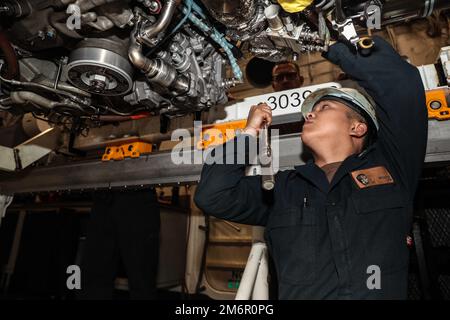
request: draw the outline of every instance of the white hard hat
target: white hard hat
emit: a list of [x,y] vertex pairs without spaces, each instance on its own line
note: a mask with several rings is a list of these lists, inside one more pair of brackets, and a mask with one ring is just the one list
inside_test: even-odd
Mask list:
[[359,113],[372,124],[373,128],[377,131],[379,130],[379,124],[376,115],[375,104],[371,98],[364,95],[356,89],[348,88],[329,88],[320,89],[312,93],[306,98],[301,107],[301,112],[305,117],[319,101],[328,99],[333,100],[333,98],[344,103]]

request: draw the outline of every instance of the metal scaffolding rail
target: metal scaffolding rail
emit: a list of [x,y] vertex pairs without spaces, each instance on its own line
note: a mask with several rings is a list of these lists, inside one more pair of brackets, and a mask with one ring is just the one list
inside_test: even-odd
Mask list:
[[[0,175],[0,194],[9,195],[23,193],[49,191],[78,190],[124,187],[137,187],[151,185],[163,185],[196,183],[200,177],[202,164],[174,164],[171,160],[171,152],[162,152],[147,155],[136,159],[127,159],[120,161],[101,162],[100,160],[81,161],[60,165],[41,166],[28,168],[22,171]],[[426,160],[426,164],[444,164],[450,161],[450,121],[429,121],[429,133]],[[298,134],[292,134],[279,137],[280,162],[279,164],[280,170],[285,170],[304,163],[301,156],[303,148]],[[189,153],[193,153],[192,149]]]

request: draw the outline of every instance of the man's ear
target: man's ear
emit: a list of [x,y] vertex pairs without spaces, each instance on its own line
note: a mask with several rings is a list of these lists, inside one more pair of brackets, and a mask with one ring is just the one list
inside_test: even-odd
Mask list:
[[354,121],[350,129],[350,136],[357,137],[355,138],[360,138],[364,136],[367,132],[368,131],[368,127],[367,124],[363,123],[364,122]]

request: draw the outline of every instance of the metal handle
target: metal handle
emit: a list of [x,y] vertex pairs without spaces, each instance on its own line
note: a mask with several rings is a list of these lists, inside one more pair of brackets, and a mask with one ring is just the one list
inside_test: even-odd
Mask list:
[[262,170],[265,168],[271,172],[267,174],[262,174],[261,179],[263,189],[269,191],[273,189],[275,185],[275,181],[273,172],[272,163],[272,152],[269,139],[269,133],[267,123],[265,123],[263,127],[260,131],[260,139],[262,140],[260,153],[262,157],[266,157],[261,165]]

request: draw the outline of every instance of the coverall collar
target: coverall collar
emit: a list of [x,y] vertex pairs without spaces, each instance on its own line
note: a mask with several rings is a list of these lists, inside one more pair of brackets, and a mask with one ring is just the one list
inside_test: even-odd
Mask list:
[[307,180],[315,186],[321,191],[325,194],[329,193],[339,182],[346,174],[358,168],[363,165],[367,162],[367,154],[371,152],[374,148],[372,144],[365,150],[359,154],[354,154],[347,157],[342,163],[336,172],[330,184],[328,181],[324,171],[319,167],[315,164],[313,159],[308,160],[306,164],[294,167],[297,173]]
[[323,170],[315,164],[313,159],[309,159],[304,165],[296,166],[294,167],[298,174],[299,174],[315,186],[321,191],[326,194],[328,191],[329,183],[325,174]]

